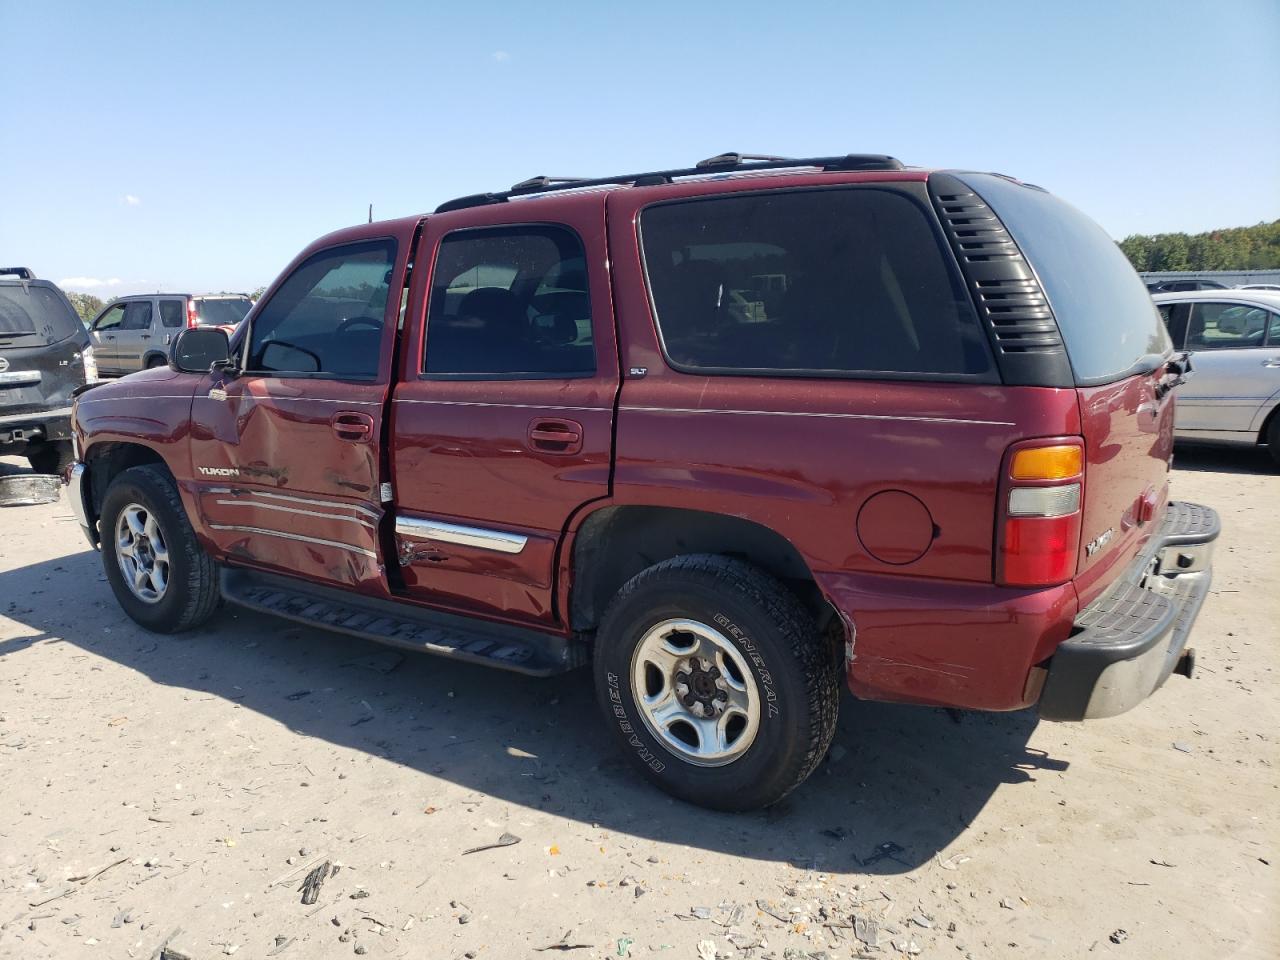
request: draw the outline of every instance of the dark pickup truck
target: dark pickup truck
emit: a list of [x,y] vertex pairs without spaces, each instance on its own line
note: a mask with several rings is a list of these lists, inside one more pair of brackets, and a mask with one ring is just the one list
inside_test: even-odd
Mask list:
[[798,160],[725,154],[688,168],[586,180],[532,179],[504,192],[459,198],[426,215],[344,229],[314,242],[283,272],[230,341],[221,330],[182,330],[168,365],[89,390],[77,400],[71,498],[120,604],[147,629],[178,632],[206,620],[223,600],[313,625],[472,662],[543,676],[590,664],[603,715],[639,771],[679,798],[727,810],[774,803],[812,772],[832,740],[842,685],[864,698],[987,710],[1037,707],[1046,719],[1078,720],[1126,711],[1193,662],[1185,642],[1207,591],[1218,522],[1212,509],[1168,500],[1175,387],[1187,374],[1142,283],[1103,230],[1048,192],[1000,175],[905,168],[890,156],[854,155]]

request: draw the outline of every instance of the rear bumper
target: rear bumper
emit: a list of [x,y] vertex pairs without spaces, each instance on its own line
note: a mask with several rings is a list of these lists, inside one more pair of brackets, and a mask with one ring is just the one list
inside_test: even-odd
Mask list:
[[1050,662],[1039,702],[1040,716],[1048,720],[1076,721],[1117,715],[1136,706],[1164,683],[1183,657],[1188,636],[1210,587],[1212,550],[1221,528],[1218,516],[1210,507],[1171,501],[1159,532],[1111,588],[1076,616],[1072,635],[1059,645]]
[[48,410],[0,415],[0,444],[20,442],[65,440],[71,438],[71,407]]

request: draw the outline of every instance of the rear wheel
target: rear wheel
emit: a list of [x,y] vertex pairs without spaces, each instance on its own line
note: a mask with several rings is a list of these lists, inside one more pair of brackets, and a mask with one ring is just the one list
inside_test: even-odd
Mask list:
[[153,356],[147,360],[145,367],[147,369],[153,369],[163,366],[167,363],[164,358],[157,356]]
[[1270,423],[1266,435],[1267,448],[1270,455],[1275,463],[1280,467],[1280,409],[1272,414]]
[[824,755],[834,733],[839,694],[839,661],[798,599],[773,577],[741,561],[710,555],[679,557],[651,567],[628,582],[610,605],[600,629],[594,659],[595,681],[602,708],[625,753],[644,775],[662,789],[686,801],[721,810],[748,810],[775,803],[804,781]]
[[172,633],[190,629],[206,621],[216,609],[220,598],[214,563],[200,545],[189,522],[172,478],[162,467],[147,465],[128,469],[113,479],[103,500],[100,523],[104,572],[121,606],[130,617],[144,627],[155,632]]
[[27,447],[26,457],[33,470],[38,473],[60,475],[75,460],[71,440],[35,442]]

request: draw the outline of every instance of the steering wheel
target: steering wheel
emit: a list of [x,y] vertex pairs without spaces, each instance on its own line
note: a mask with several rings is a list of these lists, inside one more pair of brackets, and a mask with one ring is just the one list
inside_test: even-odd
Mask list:
[[352,327],[358,325],[367,325],[372,327],[376,330],[381,330],[384,324],[382,319],[366,316],[359,316],[346,319],[340,323],[336,331],[337,334],[342,334]]

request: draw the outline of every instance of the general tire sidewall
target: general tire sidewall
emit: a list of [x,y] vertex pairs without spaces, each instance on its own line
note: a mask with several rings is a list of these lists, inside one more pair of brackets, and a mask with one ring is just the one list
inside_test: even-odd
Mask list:
[[[104,571],[120,605],[130,617],[148,629],[167,632],[180,621],[189,601],[189,585],[193,570],[191,548],[199,549],[186,518],[178,516],[171,506],[159,492],[151,489],[154,484],[166,482],[157,477],[122,474],[120,479],[113,482],[104,497],[101,515],[101,539]],[[121,571],[115,545],[117,519],[120,512],[132,502],[141,505],[156,518],[170,556],[170,576],[164,596],[157,603],[149,604],[134,596]]]
[[[755,808],[774,791],[774,784],[794,781],[792,766],[800,767],[807,745],[809,703],[805,686],[789,646],[769,617],[746,597],[686,580],[676,584],[651,585],[622,600],[609,614],[607,627],[615,628],[603,637],[595,658],[597,692],[614,733],[648,776],[669,792],[701,805],[733,810]],[[760,723],[755,739],[744,755],[721,767],[699,767],[672,753],[647,727],[631,689],[631,655],[647,630],[663,620],[690,617],[715,628],[738,648],[752,673],[761,703]]]

